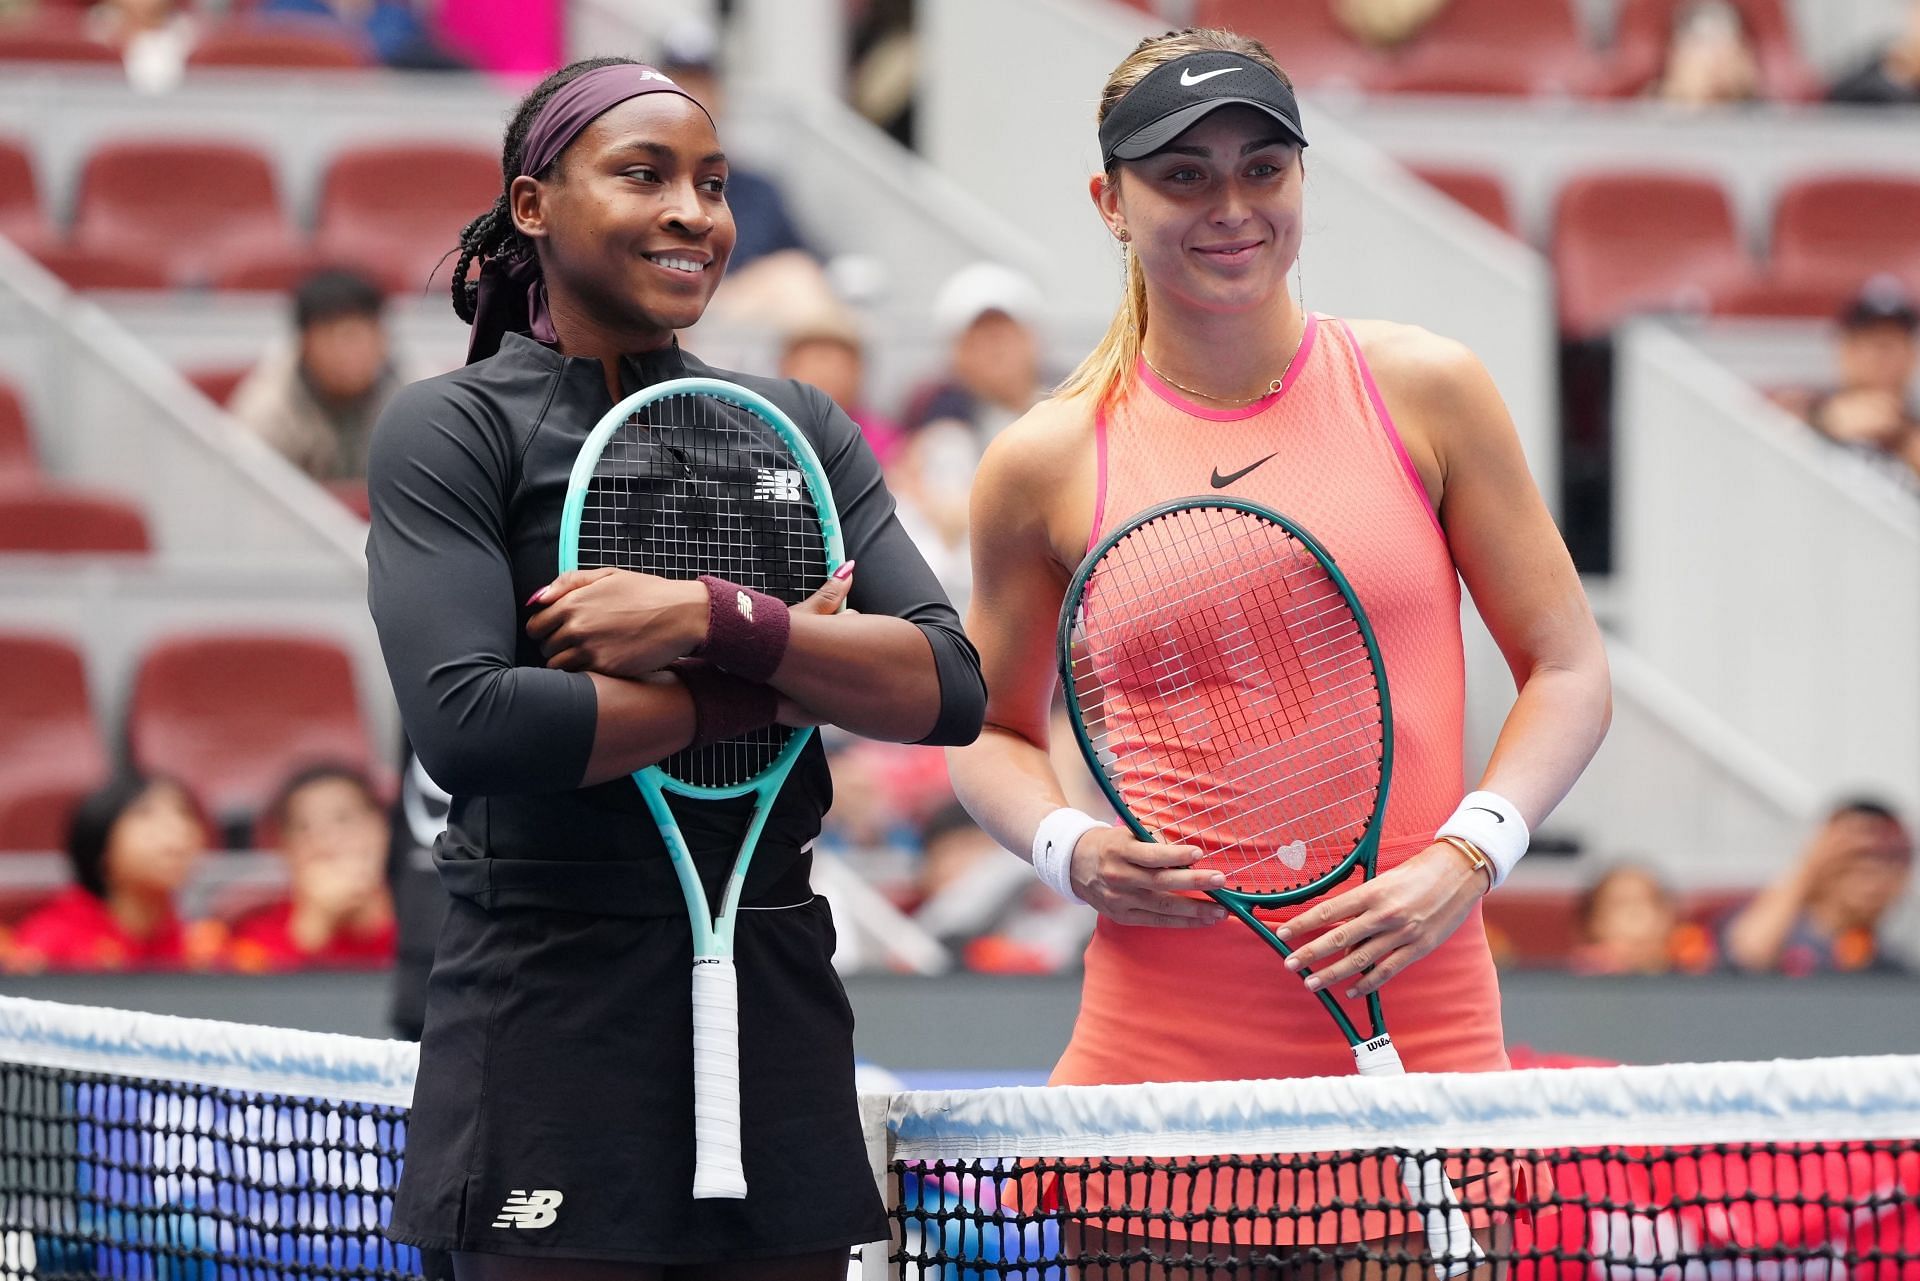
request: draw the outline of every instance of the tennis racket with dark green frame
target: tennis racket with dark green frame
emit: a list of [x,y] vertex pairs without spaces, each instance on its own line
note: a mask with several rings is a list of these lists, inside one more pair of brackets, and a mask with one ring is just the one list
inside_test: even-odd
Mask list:
[[[562,511],[559,570],[613,567],[680,580],[712,574],[793,605],[809,596],[845,561],[840,529],[827,477],[806,437],[777,406],[749,390],[713,378],[685,378],[663,382],[621,401],[598,422],[577,456]],[[736,913],[751,859],[779,791],[813,731],[776,726],[678,754],[632,775],[667,846],[693,929],[693,1053],[696,1159],[692,1194],[697,1198],[738,1198],[747,1195],[740,1136],[737,982],[733,962]],[[688,845],[668,802],[668,794],[713,802],[752,794],[755,802],[717,913],[713,914]]]
[[[1317,899],[1359,872],[1374,876],[1392,769],[1393,737],[1388,684],[1378,645],[1353,588],[1320,543],[1287,517],[1239,499],[1194,497],[1161,504],[1128,520],[1096,545],[1071,579],[1059,622],[1058,655],[1071,721],[1082,753],[1115,810],[1139,840],[1190,845],[1201,852],[1193,867],[1224,873],[1227,885],[1208,894],[1284,958],[1292,951],[1255,913]],[[1435,1265],[1456,1276],[1481,1257],[1438,1157],[1400,1160],[1401,1181],[1423,1217]],[[1316,995],[1352,1048],[1362,1075],[1398,1075],[1404,1070],[1384,1023],[1378,992],[1365,998],[1372,1030],[1364,1035],[1328,991]]]

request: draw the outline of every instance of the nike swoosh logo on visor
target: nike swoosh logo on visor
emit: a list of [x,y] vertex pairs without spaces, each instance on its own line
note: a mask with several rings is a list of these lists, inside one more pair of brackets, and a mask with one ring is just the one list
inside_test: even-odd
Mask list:
[[1276,454],[1269,455],[1243,468],[1223,476],[1216,467],[1212,472],[1211,483],[1213,488],[1220,489],[1228,486],[1247,475],[1271,459]]
[[1181,86],[1191,87],[1211,78],[1243,69],[1239,67],[1229,67],[1206,72],[1196,75],[1190,70],[1183,70],[1180,79]]

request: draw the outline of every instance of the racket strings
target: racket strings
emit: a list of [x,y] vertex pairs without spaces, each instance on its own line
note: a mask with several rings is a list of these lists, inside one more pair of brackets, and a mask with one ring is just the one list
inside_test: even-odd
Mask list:
[[1237,888],[1272,891],[1317,879],[1346,858],[1366,828],[1378,793],[1384,739],[1375,666],[1353,611],[1317,556],[1282,527],[1250,512],[1224,508],[1184,508],[1145,522],[1106,550],[1082,589],[1069,682],[1089,740],[1131,813],[1163,839],[1195,844],[1206,853],[1201,864],[1225,870]]
[[[704,394],[685,394],[654,400],[610,435],[597,462],[581,514],[577,561],[581,568],[612,567],[677,579],[714,575],[795,605],[826,579],[828,562],[814,495],[806,475],[780,438],[750,411]],[[682,751],[659,765],[676,780],[703,786],[732,786],[751,780],[775,761],[794,731],[774,726],[703,748]]]

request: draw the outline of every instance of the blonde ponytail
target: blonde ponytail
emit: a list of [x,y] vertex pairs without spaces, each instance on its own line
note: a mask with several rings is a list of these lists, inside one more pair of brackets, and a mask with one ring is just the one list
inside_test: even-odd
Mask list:
[[[1148,307],[1144,274],[1134,253],[1127,251],[1124,296],[1106,334],[1078,367],[1056,388],[1055,395],[1062,398],[1091,395],[1096,405],[1106,407],[1123,392],[1142,352],[1148,321]],[[1265,64],[1285,82],[1290,84],[1263,42],[1222,29],[1191,28],[1144,40],[1111,72],[1095,115],[1099,123],[1128,92],[1159,65],[1196,53],[1229,51]],[[1119,181],[1118,164],[1108,167],[1108,182]]]

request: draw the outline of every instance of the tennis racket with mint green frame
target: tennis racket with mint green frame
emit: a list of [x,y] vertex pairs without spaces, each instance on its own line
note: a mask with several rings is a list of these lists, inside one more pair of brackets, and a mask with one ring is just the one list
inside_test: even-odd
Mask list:
[[[1369,622],[1349,582],[1317,540],[1287,517],[1239,499],[1196,497],[1168,502],[1136,515],[1099,542],[1070,580],[1059,624],[1057,656],[1078,747],[1116,811],[1138,839],[1190,845],[1202,852],[1194,867],[1224,873],[1227,885],[1208,894],[1284,958],[1292,951],[1255,913],[1322,897],[1358,871],[1374,876],[1392,769],[1392,716],[1384,664]],[[1398,1162],[1403,1185],[1422,1216],[1435,1266],[1455,1276],[1482,1258],[1439,1158],[1408,1156]],[[1397,1075],[1405,1071],[1384,1024],[1378,992],[1365,998],[1372,1030],[1364,1035],[1327,990],[1316,994],[1350,1045],[1362,1075]]]
[[[777,406],[747,389],[713,378],[685,378],[663,382],[623,400],[600,420],[578,453],[562,511],[559,570],[611,567],[682,580],[712,574],[794,605],[814,592],[845,559],[841,533],[827,478],[808,440]],[[775,726],[698,749],[687,750],[632,774],[666,845],[684,896],[693,931],[692,995],[696,1160],[692,1194],[697,1198],[739,1198],[747,1195],[740,1136],[737,982],[733,957],[735,918],[750,862],[776,797],[813,731]],[[715,801],[752,795],[755,803],[716,914],[712,912],[688,845],[668,802],[668,795]]]

